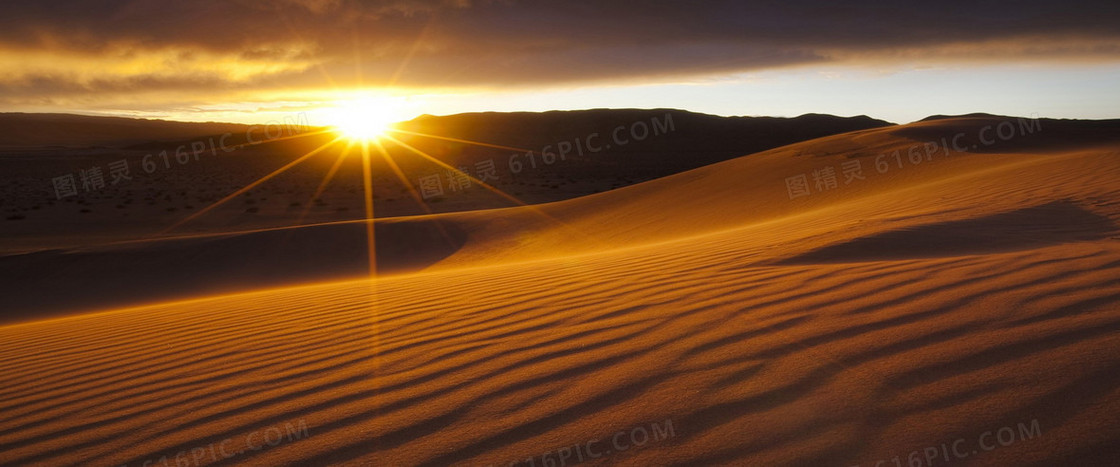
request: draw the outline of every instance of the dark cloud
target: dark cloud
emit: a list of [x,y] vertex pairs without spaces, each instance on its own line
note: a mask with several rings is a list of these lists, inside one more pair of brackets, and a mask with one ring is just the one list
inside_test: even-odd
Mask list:
[[[291,87],[319,87],[327,85],[384,84],[392,79],[404,86],[503,86],[711,74],[874,56],[964,58],[995,46],[994,58],[1034,60],[1076,56],[1115,61],[1120,41],[1120,3],[1113,1],[1071,2],[875,2],[705,1],[505,1],[205,0],[188,2],[83,0],[39,2],[7,2],[0,7],[0,54],[10,55],[0,79],[0,96],[116,91],[136,89]],[[58,69],[19,69],[19,54],[58,54]],[[139,62],[151,69],[125,71],[111,66],[114,62],[151,56]],[[235,63],[208,64],[225,59],[245,62],[250,78],[229,73]],[[105,70],[88,69],[81,56],[108,64]],[[68,59],[83,70],[67,73]]]

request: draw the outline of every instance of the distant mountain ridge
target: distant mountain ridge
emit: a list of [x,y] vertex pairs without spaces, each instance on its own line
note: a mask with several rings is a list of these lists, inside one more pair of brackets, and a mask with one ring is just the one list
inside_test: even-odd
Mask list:
[[[400,128],[458,139],[497,144],[537,151],[550,150],[558,153],[557,145],[566,142],[573,146],[566,163],[548,167],[559,177],[587,176],[590,171],[613,171],[612,167],[625,167],[635,177],[654,178],[786,145],[830,135],[896,125],[865,116],[843,117],[820,114],[807,114],[792,118],[776,117],[726,117],[672,109],[589,109],[591,110],[500,113],[496,112],[466,113],[439,117],[426,115],[401,124]],[[434,139],[412,138],[409,142],[430,153],[441,154],[454,163],[470,164],[496,156],[507,157],[512,151],[469,145],[457,145]],[[590,151],[575,144],[580,140],[592,143],[601,150]]]
[[[417,125],[436,126],[451,132],[511,140],[507,143],[535,144],[534,136],[569,137],[572,132],[593,133],[615,124],[623,124],[668,115],[678,122],[687,124],[692,132],[708,125],[722,137],[730,130],[739,131],[761,130],[771,134],[766,138],[751,138],[757,141],[784,141],[788,143],[825,135],[890,125],[891,123],[865,116],[839,117],[823,114],[807,114],[792,118],[774,117],[725,117],[672,109],[591,109],[570,111],[526,112],[477,112],[441,116],[423,115],[402,124],[406,127]],[[246,131],[252,125],[217,122],[193,122],[55,113],[14,113],[0,113],[0,146],[12,147],[59,146],[75,147],[106,146],[119,147],[150,142],[179,140],[225,133]]]
[[0,113],[0,147],[29,147],[62,146],[66,147],[119,146],[144,142],[181,139],[230,132],[245,132],[249,125],[213,122],[185,122],[102,116],[95,116],[55,113]]

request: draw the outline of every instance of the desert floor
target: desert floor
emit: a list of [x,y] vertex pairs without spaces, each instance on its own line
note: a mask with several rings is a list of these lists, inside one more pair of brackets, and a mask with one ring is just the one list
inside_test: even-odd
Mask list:
[[[1115,465],[1120,449],[1120,145],[1037,130],[981,146],[978,131],[1001,120],[957,118],[855,132],[800,143],[601,193],[534,206],[378,219],[378,235],[408,247],[378,259],[411,267],[373,279],[333,278],[330,268],[311,270],[299,285],[189,297],[172,288],[150,297],[169,301],[117,309],[108,295],[80,314],[0,326],[0,465],[570,465],[1074,465]],[[167,277],[220,275],[229,256],[252,264],[277,255],[254,246],[289,247],[297,259],[278,259],[267,268],[314,268],[316,254],[358,276],[366,262],[362,222],[340,222],[118,242],[107,233],[97,244],[28,260],[28,267],[92,264],[116,258],[159,258],[153,269],[197,249],[211,254]],[[792,197],[785,179],[806,174],[809,195]],[[152,281],[151,277],[108,277],[123,290]],[[947,149],[942,137],[964,134],[968,153]],[[814,184],[826,167],[836,172],[835,188]],[[58,280],[80,289],[84,275],[60,271]],[[847,178],[857,160],[863,177]]]

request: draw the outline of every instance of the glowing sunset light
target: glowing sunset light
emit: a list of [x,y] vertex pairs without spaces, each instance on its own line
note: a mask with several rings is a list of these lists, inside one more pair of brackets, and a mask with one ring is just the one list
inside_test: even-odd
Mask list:
[[1120,2],[1115,0],[990,2],[370,0],[38,0],[0,2],[0,466],[47,465],[389,465],[393,466],[766,465],[934,467],[943,464],[1120,466],[1120,124]]
[[407,119],[402,110],[399,100],[391,98],[360,97],[354,99],[338,101],[334,106],[322,110],[323,120],[344,137],[356,141],[369,141],[378,139],[384,135],[394,123]]

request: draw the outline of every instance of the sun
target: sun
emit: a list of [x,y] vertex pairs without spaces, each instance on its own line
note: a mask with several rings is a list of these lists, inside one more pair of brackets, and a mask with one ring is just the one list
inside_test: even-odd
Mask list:
[[366,98],[337,101],[333,107],[323,109],[327,123],[343,136],[352,140],[369,142],[378,139],[391,129],[392,125],[402,119],[399,112],[399,108],[394,101],[388,99]]

